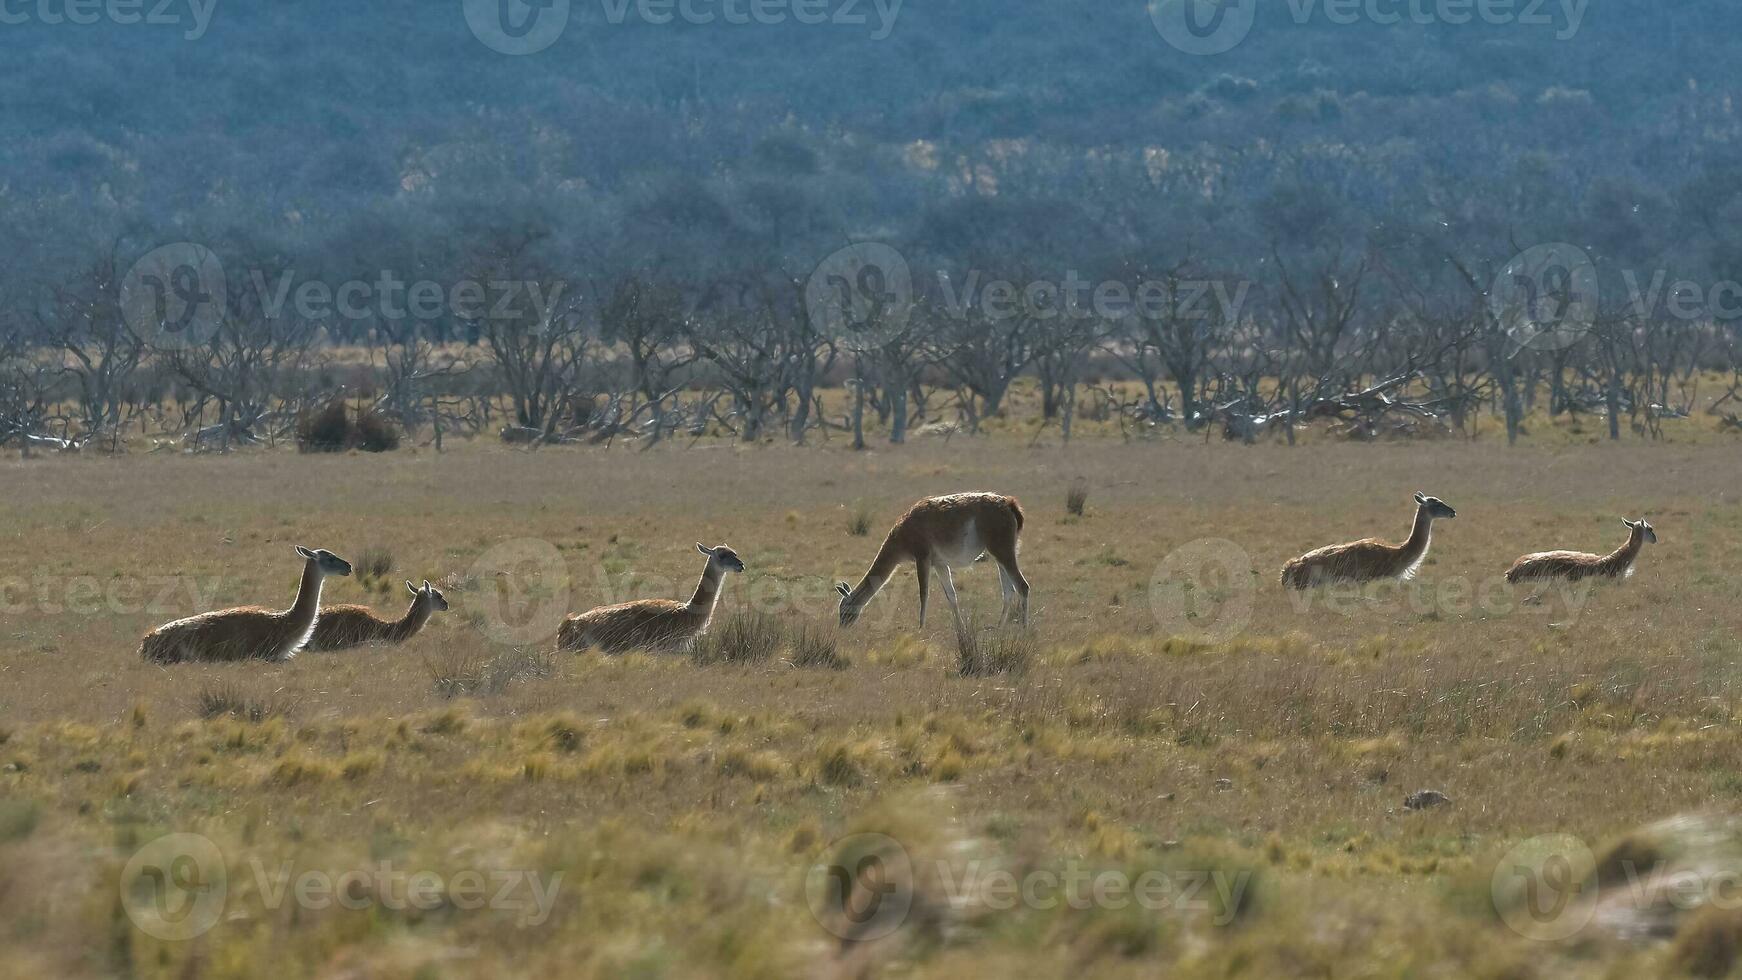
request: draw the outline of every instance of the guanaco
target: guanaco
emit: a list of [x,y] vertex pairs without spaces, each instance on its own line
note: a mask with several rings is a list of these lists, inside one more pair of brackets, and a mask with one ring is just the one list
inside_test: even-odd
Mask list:
[[1518,558],[1505,574],[1509,584],[1556,580],[1578,581],[1587,578],[1625,579],[1631,577],[1644,543],[1658,543],[1654,528],[1646,520],[1632,521],[1622,519],[1623,525],[1629,529],[1629,539],[1620,548],[1606,556],[1572,551],[1556,551],[1530,554]]
[[145,634],[138,652],[147,661],[164,664],[188,661],[214,662],[258,659],[275,662],[286,662],[306,645],[317,621],[323,580],[328,576],[350,576],[352,565],[330,552],[297,546],[295,552],[306,561],[295,601],[289,610],[277,611],[255,606],[208,612],[165,624]]
[[445,597],[426,579],[420,587],[407,580],[405,585],[413,597],[407,612],[399,620],[387,621],[376,617],[370,608],[360,605],[331,605],[320,612],[313,632],[304,649],[311,651],[334,651],[372,643],[398,644],[407,641],[421,631],[435,612],[446,611],[449,607]]
[[686,650],[706,631],[719,600],[725,573],[744,573],[745,565],[736,553],[724,544],[711,548],[696,543],[696,549],[708,558],[697,588],[687,604],[667,599],[647,599],[602,607],[568,617],[559,629],[558,650],[575,651],[598,648],[609,654],[639,649],[664,650]]
[[1300,589],[1341,581],[1366,582],[1384,579],[1409,580],[1415,576],[1428,553],[1433,520],[1456,518],[1455,510],[1438,498],[1418,492],[1413,496],[1417,506],[1411,533],[1403,544],[1393,544],[1374,538],[1320,548],[1289,561],[1282,570],[1281,581],[1286,588]]
[[869,569],[856,587],[838,583],[840,625],[853,626],[866,606],[904,561],[914,563],[919,596],[919,626],[924,627],[931,573],[935,571],[959,629],[963,624],[951,568],[975,562],[982,554],[990,557],[999,569],[1004,601],[1002,620],[1009,621],[1013,603],[1021,623],[1026,626],[1030,588],[1018,565],[1019,536],[1026,519],[1017,499],[993,493],[963,493],[918,500],[892,527]]

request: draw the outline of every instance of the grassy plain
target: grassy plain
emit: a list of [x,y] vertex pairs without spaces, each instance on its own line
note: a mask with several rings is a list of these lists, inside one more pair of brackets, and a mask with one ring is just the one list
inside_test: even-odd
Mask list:
[[[504,976],[1277,976],[1631,975],[1691,968],[1688,936],[1640,939],[1594,925],[1556,943],[1533,940],[1504,925],[1489,891],[1496,862],[1520,840],[1565,831],[1601,849],[1655,819],[1742,803],[1742,470],[1733,438],[1611,444],[1564,435],[1510,450],[1496,441],[1243,447],[1183,437],[1128,444],[1102,436],[1063,446],[1004,433],[851,453],[843,445],[514,449],[482,442],[364,457],[266,452],[0,462],[0,938],[0,974],[190,976]],[[1035,589],[1026,670],[960,677],[946,605],[918,632],[912,574],[902,573],[837,647],[846,666],[551,654],[538,615],[638,594],[687,594],[702,566],[693,542],[732,544],[750,569],[728,585],[722,615],[756,611],[833,634],[832,582],[858,579],[889,523],[915,497],[973,488],[1015,493],[1028,509],[1022,564]],[[454,607],[405,647],[303,656],[287,665],[148,666],[135,653],[144,629],[210,605],[289,603],[299,569],[292,544],[326,547],[386,574],[334,582],[326,598],[403,611],[405,578],[438,582]],[[1416,586],[1364,596],[1287,596],[1276,583],[1282,561],[1313,546],[1373,534],[1402,538],[1419,488],[1455,505]],[[885,939],[843,943],[807,904],[807,871],[860,831],[897,839],[915,868],[906,922]],[[227,876],[221,919],[193,940],[163,940],[136,925],[123,898],[151,888],[124,868],[140,845],[168,832],[198,833],[217,844]],[[1142,908],[1131,901],[999,908],[986,868],[1024,879],[1076,869],[1243,882],[1241,896]],[[1626,584],[1528,606],[1496,580],[1515,555],[1553,547],[1607,551],[1624,540],[1621,517],[1650,518],[1661,537]],[[274,896],[274,876],[382,867],[437,875],[438,899],[416,909],[363,878],[353,910]],[[470,909],[458,874],[507,870],[563,875],[545,916],[514,902]],[[982,565],[956,579],[981,623],[997,615],[997,576]],[[532,584],[497,575],[502,554],[547,564]],[[1169,583],[1205,554],[1219,570],[1185,594]],[[1404,796],[1431,787],[1453,803],[1407,811]],[[1085,514],[1066,513],[1068,491],[1088,487]]]

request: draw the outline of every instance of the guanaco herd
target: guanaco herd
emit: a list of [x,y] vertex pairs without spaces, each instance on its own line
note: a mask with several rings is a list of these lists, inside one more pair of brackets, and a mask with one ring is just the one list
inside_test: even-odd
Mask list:
[[[400,644],[416,635],[436,612],[448,609],[446,598],[429,582],[405,584],[413,597],[406,615],[395,621],[384,621],[363,605],[319,606],[324,578],[351,575],[352,566],[333,552],[296,547],[305,564],[297,595],[290,609],[279,611],[250,606],[210,612],[168,623],[146,634],[138,651],[145,660],[158,664],[248,660],[287,661],[303,650],[332,651],[373,643]],[[920,500],[894,524],[859,585],[838,584],[840,626],[849,628],[902,564],[913,563],[918,590],[920,627],[924,626],[931,578],[935,574],[959,630],[964,625],[951,570],[990,558],[999,570],[1004,602],[1002,621],[1027,624],[1030,587],[1018,566],[1019,539],[1026,517],[1016,498],[992,493],[963,493]],[[696,590],[687,602],[647,599],[602,607],[567,617],[558,631],[557,648],[563,651],[685,650],[706,632],[717,607],[727,573],[744,573],[745,564],[731,547],[695,545],[707,561]],[[1412,531],[1401,545],[1370,538],[1316,549],[1286,563],[1280,577],[1284,587],[1298,590],[1338,583],[1413,579],[1426,558],[1435,520],[1456,518],[1455,510],[1440,499],[1418,492]],[[1644,544],[1657,542],[1654,528],[1644,520],[1623,522],[1630,532],[1627,542],[1608,556],[1562,550],[1529,554],[1517,559],[1504,575],[1510,584],[1629,578]]]

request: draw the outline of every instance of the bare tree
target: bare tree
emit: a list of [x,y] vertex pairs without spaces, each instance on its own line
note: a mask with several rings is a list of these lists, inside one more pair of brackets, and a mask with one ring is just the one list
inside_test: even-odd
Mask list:
[[958,399],[971,431],[978,431],[980,420],[1000,413],[1009,387],[1035,360],[1040,331],[1036,320],[1026,315],[996,315],[977,305],[964,306],[958,313],[947,312],[929,304],[915,309],[914,316],[926,322],[932,358],[958,390]]
[[63,283],[51,287],[50,309],[34,313],[45,342],[63,353],[67,374],[74,380],[82,423],[88,436],[107,431],[118,448],[120,434],[125,425],[143,411],[146,399],[133,382],[148,350],[145,343],[124,320],[119,303],[119,281],[115,251],[109,251]]
[[552,274],[535,253],[534,247],[546,236],[538,230],[496,233],[473,261],[470,280],[491,292],[513,291],[508,297],[500,295],[472,309],[458,311],[462,320],[475,329],[496,367],[513,408],[518,427],[550,438],[561,420],[559,408],[574,401],[585,362],[593,347],[593,337],[566,281]]
[[1121,321],[1109,350],[1144,383],[1152,418],[1165,418],[1167,411],[1156,387],[1163,372],[1173,383],[1180,400],[1180,414],[1189,428],[1201,423],[1200,391],[1207,379],[1215,346],[1225,341],[1230,322],[1238,317],[1248,284],[1230,285],[1228,279],[1214,279],[1201,273],[1189,257],[1157,273],[1136,265],[1128,269],[1128,277],[1138,291],[1129,315]]

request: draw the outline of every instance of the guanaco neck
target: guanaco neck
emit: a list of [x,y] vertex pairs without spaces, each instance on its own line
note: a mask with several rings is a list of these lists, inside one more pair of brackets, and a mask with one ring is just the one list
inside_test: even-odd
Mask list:
[[1403,547],[1404,554],[1412,558],[1420,556],[1426,552],[1431,540],[1431,529],[1433,518],[1425,504],[1418,506],[1411,532]]
[[856,608],[867,604],[893,575],[901,562],[911,557],[907,550],[895,544],[893,533],[883,544],[868,571],[849,595],[850,604]]
[[1642,527],[1633,527],[1627,542],[1604,559],[1602,564],[1619,572],[1623,572],[1632,566],[1642,549],[1644,541],[1644,532]]
[[305,565],[295,602],[287,614],[287,618],[297,630],[306,631],[315,621],[318,613],[324,576],[317,559],[305,559]]
[[688,611],[710,616],[719,598],[724,575],[725,568],[711,558],[707,563],[696,590],[687,606]]
[[433,604],[424,595],[420,594],[413,599],[407,612],[402,618],[389,625],[388,640],[397,643],[407,640],[421,631],[433,614]]

